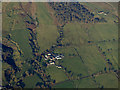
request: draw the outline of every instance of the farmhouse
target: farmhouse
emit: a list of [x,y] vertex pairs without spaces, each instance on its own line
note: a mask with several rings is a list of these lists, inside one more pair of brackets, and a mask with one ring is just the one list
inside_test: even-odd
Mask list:
[[46,57],[43,59],[48,60]]
[[52,54],[48,53],[49,56]]
[[98,11],[98,14],[103,14],[105,12],[103,11]]
[[56,63],[52,62],[51,61],[50,65],[54,65]]
[[62,68],[62,66],[60,65],[56,65],[57,68]]
[[98,14],[104,14],[106,17],[107,13],[107,12],[102,11],[98,11]]
[[63,59],[59,56],[54,57],[58,60],[59,59]]

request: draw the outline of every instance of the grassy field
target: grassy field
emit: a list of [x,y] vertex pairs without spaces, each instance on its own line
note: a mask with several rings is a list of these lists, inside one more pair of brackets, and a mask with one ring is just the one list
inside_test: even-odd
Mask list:
[[49,12],[47,7],[46,6],[47,3],[36,3],[37,7],[38,5],[36,12],[36,16],[38,17],[40,25],[42,24],[49,25],[53,24],[53,19],[50,14],[50,12]]
[[118,80],[114,73],[107,73],[109,74],[104,74],[96,77],[95,80],[101,84],[99,85],[103,85],[105,89],[106,88],[114,88],[118,87]]
[[59,83],[53,86],[53,88],[74,88],[73,82],[71,81],[66,81],[62,83]]
[[21,18],[19,14],[21,11],[16,9],[15,11],[13,8],[14,7],[15,8],[19,8],[19,3],[3,3],[2,7],[4,7],[2,9],[3,13],[2,14],[2,18],[4,22],[2,22],[3,33],[2,31],[3,35],[3,36],[7,35],[10,31],[18,29],[25,29],[25,23],[23,22],[23,18]]
[[[105,2],[100,2],[102,3],[98,2],[100,3],[95,2],[91,2],[89,3],[81,3],[84,5],[89,9],[93,11],[95,13],[98,11],[102,11],[113,12],[114,14],[115,10],[116,10],[117,10],[117,6],[117,3],[111,2],[112,3],[108,2],[109,3]],[[116,8],[116,9],[113,9],[115,8]]]
[[23,80],[25,84],[25,88],[35,88],[37,83],[37,82],[41,82],[42,81],[35,73],[34,76],[29,76],[27,77]]
[[[56,49],[56,52],[65,53],[65,58],[63,60],[62,66],[63,65],[68,68],[68,66],[70,70],[71,69],[77,73],[83,72],[87,72],[88,71],[90,73],[99,72],[97,71],[103,70],[106,65],[106,63],[104,59],[98,51],[96,47],[94,46],[89,45],[88,42],[88,41],[92,39],[88,38],[90,37],[86,31],[82,28],[81,30],[81,25],[77,23],[74,23],[66,25],[64,29],[65,37],[64,36],[63,44],[70,43],[70,46],[58,49],[57,51]],[[77,52],[79,53],[79,54],[82,58],[84,62],[84,65],[78,56]],[[69,56],[69,54],[75,54],[75,56],[72,56],[74,57]],[[83,73],[83,75],[87,75],[87,73]],[[77,26],[75,27],[73,29],[73,26]],[[75,47],[77,50],[76,52]],[[89,32],[91,32],[90,30]]]
[[[108,24],[94,24],[83,26],[85,24],[80,24],[76,22],[72,23],[70,23],[65,26],[64,29],[64,33],[65,35],[63,41],[62,40],[63,45],[66,45],[68,42],[70,45],[71,46],[66,46],[61,48],[57,48],[55,51],[55,52],[59,52],[64,54],[65,56],[66,57],[61,60],[64,62],[60,63],[60,64],[67,68],[67,69],[72,71],[74,73],[74,77],[78,75],[76,74],[81,74],[84,76],[88,75],[102,71],[104,71],[104,68],[107,67],[107,63],[105,60],[105,56],[104,58],[100,51],[99,53],[97,46],[96,48],[96,44],[102,48],[102,52],[106,52],[106,58],[108,58],[112,60],[113,66],[116,69],[118,69],[117,63],[118,59],[117,51],[118,45],[117,41],[118,39],[117,35],[118,31],[118,28],[116,24],[106,23]],[[83,82],[85,82],[90,81],[86,79],[85,81],[81,82],[79,86],[78,84],[78,87],[99,87],[95,85],[90,85],[89,83],[85,84]],[[78,55],[78,52],[84,62],[83,64]],[[88,44],[88,41],[93,41],[93,43],[92,44]],[[112,47],[112,51],[108,52],[107,51],[109,49],[111,49]],[[77,51],[74,49],[75,47],[77,50]],[[93,82],[91,79],[90,82]],[[115,41],[113,40],[114,38],[115,40]],[[115,84],[114,86],[116,87]],[[77,80],[76,82],[78,82]],[[107,84],[109,84],[108,82]],[[101,42],[102,41],[104,42]]]
[[46,73],[51,76],[52,79],[56,80],[56,83],[67,80],[68,79],[64,72],[62,71],[64,70],[59,69],[56,67],[54,66],[56,65],[51,65],[53,66],[48,66],[46,70]]
[[84,78],[86,79],[77,80],[73,80],[74,88],[97,88],[99,86],[90,78]]
[[25,59],[33,57],[32,56],[32,52],[31,48],[29,44],[29,31],[26,29],[27,30],[23,29],[25,30],[20,29],[22,30],[15,30],[11,32],[12,36],[12,39],[16,42],[17,42],[20,48],[24,54],[24,57]]
[[55,88],[97,88],[99,85],[92,80],[92,78],[84,78],[86,79],[77,80],[73,80],[67,81],[60,83],[57,84],[52,87]]
[[50,11],[49,13],[47,6],[46,8],[46,3],[36,3],[36,4],[38,7],[36,11],[37,12],[36,16],[38,17],[39,23],[39,27],[37,29],[37,37],[38,43],[40,47],[41,52],[45,50],[50,48],[50,46],[56,43],[56,39],[58,35],[57,28],[55,24],[54,25],[54,21],[51,15],[50,16]]
[[[81,3],[84,5],[95,14],[95,18],[96,17],[106,18],[104,19],[108,21],[107,22],[115,23],[114,22],[114,21],[118,21],[118,17],[117,19],[118,13],[118,3],[113,2],[109,3],[111,2],[100,2],[102,3],[98,2],[100,3],[95,2],[92,2],[88,3]],[[103,14],[99,14],[98,11],[103,11],[104,13]],[[109,12],[107,15],[103,15],[107,12]]]
[[115,69],[118,69],[118,42],[116,41],[111,40],[110,42],[101,43],[97,44],[102,48],[102,51],[106,53],[106,56],[108,60],[109,58],[112,63]]
[[84,28],[88,28],[92,26],[92,24],[90,25],[91,24],[85,25],[87,24],[81,24],[77,22],[73,22],[75,23],[70,23],[65,26],[64,29],[64,33],[65,35],[63,41],[64,44],[69,42],[71,44],[74,46],[80,46],[86,44],[89,39],[88,34],[88,33],[87,29]]
[[94,42],[105,40],[112,40],[114,37],[114,39],[118,39],[118,35],[117,37],[118,31],[118,25],[110,23],[106,23],[108,24],[95,24],[93,27],[89,28],[89,35],[92,41],[96,41]]
[[78,56],[74,57],[69,57],[65,56],[67,57],[63,59],[63,63],[60,64],[67,68],[67,70],[69,70],[74,73],[74,77],[78,75],[76,74],[82,74],[83,76],[88,75],[88,69],[85,64],[83,64]]
[[50,48],[50,47],[56,43],[56,39],[58,35],[56,26],[54,25],[44,25],[44,24],[40,26],[37,30],[37,37],[38,43],[40,47],[40,51],[41,49],[40,53],[41,52],[45,51],[45,50]]
[[[26,58],[24,59],[29,58],[32,56],[32,52],[29,44],[29,38],[28,40],[29,36],[28,35],[29,33],[26,28],[23,18],[22,19],[20,15],[19,15],[21,12],[21,10],[19,10],[20,6],[19,7],[19,3],[15,2],[17,3],[3,3],[3,10],[2,8],[3,13],[2,17],[4,22],[2,24],[3,32],[2,30],[3,36],[4,37],[6,37],[7,34],[11,34],[12,36],[11,35],[12,40],[16,42],[16,44],[17,42],[20,48],[23,52],[25,57]],[[12,9],[15,8],[17,9]]]

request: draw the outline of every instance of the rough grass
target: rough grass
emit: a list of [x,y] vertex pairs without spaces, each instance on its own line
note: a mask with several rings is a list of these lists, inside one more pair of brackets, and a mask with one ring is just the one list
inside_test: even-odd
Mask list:
[[[69,43],[70,45],[70,46],[59,48],[56,50],[54,51],[62,53],[66,56],[65,57],[62,61],[64,62],[60,63],[69,70],[70,70],[75,73],[73,74],[76,75],[79,73],[81,73],[84,77],[84,75],[88,75],[94,73],[96,73],[100,71],[103,71],[106,66],[107,66],[107,61],[106,63],[105,59],[101,53],[102,52],[99,52],[97,47],[95,46],[97,45],[101,47],[103,52],[104,50],[106,53],[106,57],[112,60],[111,62],[112,62],[115,69],[119,68],[117,66],[118,57],[117,53],[118,43],[117,44],[118,36],[117,37],[118,30],[118,26],[115,24],[108,22],[110,23],[100,24],[92,24],[91,26],[87,25],[85,25],[89,27],[82,26],[85,24],[81,24],[74,22],[76,23],[70,23],[65,26],[64,30],[65,36],[62,42],[63,42],[63,44]],[[79,54],[82,58],[85,63],[81,63],[81,61],[78,57],[76,52],[75,52],[74,48],[76,48]],[[77,87],[97,87],[94,85],[92,86],[88,84],[85,84],[85,86],[81,84]],[[112,83],[104,83],[106,86],[107,87],[111,85]],[[91,44],[88,44],[88,42],[89,40],[95,42]],[[107,53],[107,49],[111,49],[112,47],[112,51],[108,52]],[[70,53],[72,55],[74,52],[75,56],[69,56]],[[90,80],[86,80],[82,82],[86,82]],[[99,41],[104,41],[105,39],[105,42],[101,42]],[[115,41],[112,40],[115,39]],[[105,81],[107,82],[107,80]],[[107,75],[106,76],[107,78]],[[116,81],[115,82],[116,84]]]
[[18,42],[18,44],[24,55],[25,59],[33,57],[32,56],[32,50],[29,44],[29,35],[28,37],[29,33],[26,28],[26,30],[25,30],[15,30],[11,32],[12,36],[12,40],[14,40],[17,44]]
[[77,80],[71,80],[60,83],[57,84],[52,87],[54,88],[97,88],[98,87],[97,83],[96,83],[91,79],[93,78],[83,78],[85,79]]
[[45,50],[50,48],[50,47],[56,43],[56,39],[58,35],[56,26],[54,25],[46,25],[48,24],[44,25],[44,23],[42,26],[41,24],[37,30],[37,37],[38,43],[40,47],[40,50],[41,52]]
[[[64,29],[64,36],[65,34],[63,41],[64,44],[69,43],[74,46],[80,46],[84,44],[86,44],[89,39],[88,37],[88,33],[86,29],[84,28],[88,28],[86,26],[88,25],[84,24],[81,24],[77,22],[73,22],[75,23],[70,23],[65,26]],[[89,28],[89,25],[88,26]]]
[[[98,11],[110,11],[108,12],[113,11],[114,11],[114,6],[111,6],[110,3],[102,2],[97,3],[99,2],[90,2],[88,3],[81,3],[84,5],[89,9],[93,11],[95,13]],[[116,8],[116,10],[117,10],[117,9]]]
[[[100,3],[95,2],[92,2],[88,3],[81,3],[84,5],[94,13],[96,17],[100,17],[103,18],[101,17],[106,18],[104,19],[108,21],[107,22],[115,23],[112,21],[119,21],[117,20],[118,18],[117,19],[118,13],[118,8],[117,10],[118,6],[118,3],[113,2],[109,3],[111,2],[98,2]],[[98,14],[98,10],[99,11],[110,12],[106,15],[102,14]]]
[[[25,29],[25,25],[23,21],[23,17],[22,19],[21,16],[18,14],[22,11],[17,10],[13,10],[13,8],[16,8],[14,7],[19,8],[19,3],[3,3],[2,8],[3,6],[2,12],[3,10],[2,16],[2,20],[5,22],[2,22],[3,34],[4,36],[8,34],[10,31],[11,30],[21,29]],[[10,14],[10,18],[9,16]]]
[[37,83],[38,82],[42,82],[42,81],[35,73],[34,76],[29,76],[25,78],[24,78],[23,82],[25,83],[25,87],[23,88],[35,88]]
[[37,1],[36,6],[37,4],[37,8],[36,13],[37,11],[36,16],[38,17],[40,25],[42,24],[49,25],[53,24],[53,19],[50,15],[50,13],[47,8],[46,5],[46,3],[41,3],[43,2],[38,3]]
[[73,83],[72,81],[66,81],[62,83],[59,83],[53,86],[53,88],[74,88]]
[[36,13],[37,11],[36,16],[38,17],[39,23],[39,27],[35,30],[37,30],[37,37],[38,43],[40,47],[40,51],[41,49],[40,53],[47,49],[49,49],[52,45],[56,43],[56,41],[58,34],[56,25],[54,23],[53,17],[51,17],[50,13],[47,7],[46,8],[46,3],[36,3],[37,6]]
[[[118,69],[118,41],[115,41],[111,40],[103,43],[99,43],[98,45],[102,48],[102,51],[106,53],[106,55],[107,59],[111,60],[109,61],[112,62],[114,68],[117,69]],[[109,52],[108,50],[109,48]]]
[[[85,28],[81,27],[81,24],[75,23],[71,23],[73,24],[67,24],[69,25],[65,26],[64,30],[65,36],[63,42],[63,44],[70,43],[70,46],[68,47],[61,48],[55,51],[57,52],[64,53],[65,55],[65,59],[64,57],[63,62],[62,64],[66,67],[70,69],[74,72],[78,73],[82,72],[83,75],[87,75],[86,71],[87,72],[88,70],[90,74],[96,72],[100,72],[98,71],[103,70],[106,65],[106,63],[104,59],[98,51],[98,49],[94,46],[89,45],[88,42],[91,39],[88,37],[92,37],[87,33]],[[84,65],[82,62],[78,56],[78,55],[74,48],[76,48],[79,54],[82,58],[84,62]],[[74,54],[77,56],[71,57],[67,54]],[[91,32],[90,30],[89,32]]]
[[75,75],[80,74],[84,75],[82,76],[88,75],[88,69],[85,64],[83,64],[78,56],[74,57],[71,58],[69,57],[64,58],[63,61],[62,65],[68,69],[66,70],[71,70],[74,74]]
[[89,29],[89,35],[92,41],[96,41],[107,40],[112,40],[113,38],[117,39],[118,38],[117,33],[118,35],[118,26],[116,24],[112,24],[108,23],[106,24],[96,24],[92,27]]
[[96,81],[100,83],[100,85],[103,85],[105,89],[106,88],[118,88],[118,80],[114,73],[109,73],[101,75],[100,75],[95,78]]
[[83,78],[85,79],[77,80],[73,80],[74,88],[97,88],[99,86],[91,79],[93,78]]
[[67,77],[62,69],[57,69],[59,68],[55,67],[55,65],[50,65],[52,66],[48,66],[46,70],[46,73],[50,75],[53,80],[56,80],[56,83],[67,80],[68,78]]

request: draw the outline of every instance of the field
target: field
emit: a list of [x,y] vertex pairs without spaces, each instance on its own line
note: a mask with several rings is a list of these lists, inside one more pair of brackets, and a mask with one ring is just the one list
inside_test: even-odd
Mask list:
[[19,3],[15,2],[17,3],[9,3],[11,4],[7,3],[3,3],[2,6],[6,8],[3,8],[2,19],[4,22],[2,22],[2,28],[4,29],[2,33],[3,33],[3,36],[7,35],[11,30],[20,29],[25,29],[25,25],[22,18],[18,15],[18,12],[20,12],[16,10],[12,10],[12,7],[17,7],[18,8]]
[[74,88],[73,82],[71,81],[64,81],[66,82],[56,84],[53,88]]
[[75,80],[67,81],[60,83],[57,84],[53,87],[56,88],[97,88],[99,86],[91,79],[93,78],[85,78],[87,79]]
[[[90,36],[92,36],[92,35],[88,35],[87,32],[86,32],[81,29],[78,29],[83,25],[79,26],[81,25],[76,23],[75,24],[71,23],[73,24],[67,25],[65,28],[65,32],[64,30],[65,36],[63,42],[63,44],[70,43],[70,46],[68,47],[66,47],[58,49],[59,51],[56,50],[56,52],[66,53],[65,54],[65,59],[64,57],[62,65],[66,65],[67,67],[71,67],[72,69],[78,73],[83,72],[89,71],[89,73],[97,72],[98,71],[103,70],[106,64],[105,60],[104,59],[98,51],[96,46],[91,45],[87,42],[90,41],[94,41],[90,39]],[[84,65],[82,62],[80,59],[80,58],[74,48],[76,48],[79,54],[82,58],[84,62]],[[70,56],[69,54],[73,55],[74,54],[77,56]],[[76,28],[72,29],[73,26],[76,26]],[[91,32],[90,29],[89,32]],[[96,69],[93,68],[97,67],[96,68]],[[101,64],[98,63],[103,63]],[[79,70],[80,72],[77,71]],[[83,74],[85,74],[84,72]],[[80,65],[77,65],[78,64]]]
[[40,78],[35,74],[34,76],[30,76],[25,78],[23,81],[24,81],[26,85],[25,88],[35,88],[36,86],[37,81],[38,82],[42,82]]
[[13,39],[16,43],[17,40],[19,46],[21,49],[24,55],[25,59],[33,57],[32,56],[32,51],[29,44],[29,31],[27,30],[15,30],[11,32],[12,36],[12,41]]
[[54,66],[48,66],[46,70],[46,73],[51,76],[52,79],[56,80],[56,83],[61,82],[67,80],[67,76],[65,74],[62,70],[57,68]]
[[[112,63],[112,67],[113,65],[114,69],[118,69],[118,61],[117,63],[118,57],[118,41],[117,43],[118,38],[117,33],[118,35],[118,25],[113,22],[114,20],[118,20],[111,15],[106,16],[100,15],[98,16],[103,17],[107,20],[107,23],[89,24],[80,24],[77,22],[70,23],[65,26],[64,29],[64,35],[65,35],[62,41],[63,46],[64,45],[69,44],[69,46],[64,46],[55,50],[55,52],[59,52],[64,54],[65,56],[60,64],[65,67],[73,73],[73,78],[77,78],[78,73],[79,74],[81,74],[84,76],[90,75],[93,73],[104,71],[105,67],[108,70],[109,67],[107,62],[106,59],[109,59]],[[102,12],[101,7],[97,7],[96,11],[93,12],[95,12],[99,11],[99,8]],[[94,4],[90,6],[90,3],[87,5],[91,7],[90,9],[93,9]],[[105,52],[106,56],[105,56],[101,53]],[[83,63],[82,62],[80,57],[82,57]],[[98,87],[100,85],[96,86],[98,85],[94,86],[94,87]],[[82,3],[86,5],[88,4],[86,3]],[[88,43],[88,41],[91,41],[91,43]],[[93,3],[96,5],[98,5],[99,4]],[[111,7],[107,8],[110,10]],[[84,87],[83,85],[79,87]],[[99,49],[100,46],[101,52]],[[75,49],[77,49],[77,53],[76,51]],[[116,80],[115,80],[116,82],[118,81]],[[83,81],[82,81],[80,82],[85,82]],[[104,7],[103,9],[105,10]],[[78,55],[79,52],[79,57]],[[62,85],[61,83],[60,85]],[[86,85],[88,85],[87,83]]]
[[49,49],[51,45],[55,44],[56,43],[56,39],[59,34],[58,35],[56,24],[55,26],[53,18],[50,13],[49,11],[48,13],[48,6],[47,8],[46,3],[36,3],[36,4],[38,7],[36,11],[37,12],[36,15],[38,17],[39,23],[40,24],[38,28],[37,29],[37,34],[38,32],[37,38],[39,46],[41,47],[40,52],[40,53],[46,50],[47,49]]
[[[44,24],[40,26],[37,31],[38,33],[37,37],[38,41],[39,46],[40,44],[41,49],[40,50],[41,52],[45,51],[45,50],[50,48],[51,45],[55,44],[58,33],[57,32],[57,27],[56,29],[55,25],[44,25]],[[51,29],[48,29],[49,28]]]
[[106,88],[114,88],[118,87],[118,82],[116,77],[114,73],[110,73],[102,75],[96,77],[95,80],[101,84],[99,85],[103,85],[105,89]]

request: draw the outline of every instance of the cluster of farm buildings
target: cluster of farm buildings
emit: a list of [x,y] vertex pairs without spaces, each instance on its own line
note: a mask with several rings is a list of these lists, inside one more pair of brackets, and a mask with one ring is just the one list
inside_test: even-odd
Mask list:
[[[44,55],[44,59],[49,62],[48,63],[47,65],[55,65],[55,61],[58,60],[60,60],[65,56],[61,54],[60,55],[56,55],[49,53],[48,53]],[[56,65],[57,68],[62,68],[61,65]]]

